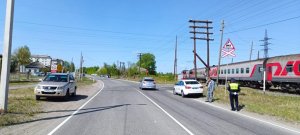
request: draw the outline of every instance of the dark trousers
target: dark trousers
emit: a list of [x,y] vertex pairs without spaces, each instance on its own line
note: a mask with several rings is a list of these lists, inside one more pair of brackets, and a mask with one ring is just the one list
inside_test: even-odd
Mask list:
[[238,106],[239,108],[238,98],[238,94],[234,95],[233,92],[230,92],[229,96],[230,100],[231,108],[233,110],[239,110],[239,109]]

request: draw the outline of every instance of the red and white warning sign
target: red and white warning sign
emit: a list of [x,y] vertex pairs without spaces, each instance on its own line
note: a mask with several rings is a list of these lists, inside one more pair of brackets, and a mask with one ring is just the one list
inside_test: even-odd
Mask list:
[[235,48],[231,41],[230,40],[229,38],[223,47],[222,50],[222,57],[230,56],[234,57],[237,55],[234,54]]

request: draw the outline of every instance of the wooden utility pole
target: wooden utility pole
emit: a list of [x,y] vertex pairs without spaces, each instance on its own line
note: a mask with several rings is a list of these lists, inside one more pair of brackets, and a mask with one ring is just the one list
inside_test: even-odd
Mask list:
[[250,52],[250,59],[249,59],[251,62],[253,48],[253,40],[252,42]]
[[1,75],[0,94],[0,113],[4,113],[7,112],[7,105],[8,97],[9,83],[11,56],[12,37],[13,29],[14,8],[14,0],[7,0],[6,3],[6,15],[5,19],[4,36],[3,49],[2,64]]
[[141,64],[141,59],[142,53],[138,53],[139,61],[139,75],[141,75],[141,70],[140,72]]
[[219,50],[219,57],[217,71],[217,79],[216,82],[218,86],[219,83],[219,76],[220,68],[221,58],[222,46],[223,42],[222,44],[223,39],[224,25],[224,20],[222,20],[221,27],[221,31],[220,29],[221,33],[221,38]]
[[[190,23],[193,23],[193,25],[189,27],[193,29],[194,30],[189,33],[193,33],[193,37],[190,38],[193,39],[194,39],[194,60],[195,78],[197,81],[197,74],[196,57],[196,53],[197,55],[196,48],[196,39],[202,40],[206,40],[207,42],[207,62],[206,64],[202,63],[205,65],[207,65],[206,70],[207,68],[206,73],[208,78],[210,76],[209,73],[210,68],[209,65],[209,57],[210,59],[209,50],[209,41],[213,41],[213,39],[210,39],[209,35],[214,34],[210,32],[209,33],[209,29],[211,29],[214,27],[209,27],[209,24],[212,24],[212,21],[204,20],[189,20]],[[206,38],[202,38],[196,37],[196,34],[205,34],[206,36]],[[196,31],[196,28],[205,29],[206,29],[206,32],[202,32]],[[204,26],[196,26],[196,22],[198,24],[207,24]]]
[[176,37],[175,49],[175,53],[174,66],[174,79],[176,80],[177,79],[176,75],[177,77],[177,35]]
[[194,63],[193,61],[194,65],[194,72],[193,70],[195,77],[194,75],[196,81],[197,79],[197,71],[196,73],[197,69],[196,56],[196,21],[192,20],[188,21],[194,23],[192,24],[194,25],[189,27],[193,29],[193,31],[189,33],[193,33],[193,37],[192,38],[194,42],[194,52],[193,50],[194,54]]

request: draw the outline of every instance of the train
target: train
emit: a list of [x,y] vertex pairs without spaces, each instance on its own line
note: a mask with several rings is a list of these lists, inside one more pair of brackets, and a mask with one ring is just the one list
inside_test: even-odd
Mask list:
[[[229,79],[233,78],[237,81],[243,86],[246,86],[259,88],[263,86],[264,75],[265,76],[266,82],[266,88],[268,89],[273,86],[275,88],[280,88],[283,90],[300,90],[300,54],[293,54],[287,55],[278,56],[267,58],[245,61],[219,65],[219,71],[217,66],[211,66],[209,70],[209,75],[213,80],[217,80],[218,71],[219,73],[219,84],[225,84],[226,78]],[[197,81],[205,81],[207,77],[206,67],[201,68],[197,68],[196,73],[197,71]],[[191,78],[195,79],[195,69],[189,70],[183,70],[181,73],[181,79]]]

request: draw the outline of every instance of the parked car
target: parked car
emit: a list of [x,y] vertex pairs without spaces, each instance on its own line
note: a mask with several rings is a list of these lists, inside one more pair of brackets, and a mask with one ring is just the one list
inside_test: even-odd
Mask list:
[[175,95],[179,94],[183,97],[187,96],[188,95],[195,95],[202,96],[203,94],[203,87],[198,81],[194,80],[180,80],[182,81],[178,81],[174,86],[173,93]]
[[143,90],[144,89],[156,89],[156,84],[154,79],[150,77],[145,77],[140,81],[139,88]]
[[68,98],[70,95],[75,96],[76,96],[76,88],[77,88],[76,84],[75,79],[72,74],[68,73],[50,73],[39,83],[37,85],[34,90],[35,96],[36,96],[36,100],[39,100],[41,96],[42,97],[63,97]]

